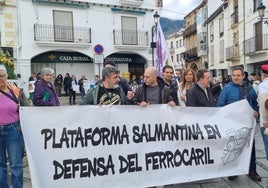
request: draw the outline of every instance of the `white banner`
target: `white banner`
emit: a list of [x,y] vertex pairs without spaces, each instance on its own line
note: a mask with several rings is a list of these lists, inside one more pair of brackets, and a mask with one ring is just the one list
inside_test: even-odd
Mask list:
[[151,186],[172,184],[233,175],[248,174],[254,130],[256,122],[253,113],[247,101],[243,100],[221,108],[183,107],[171,107],[167,105],[152,105],[147,107],[131,106],[75,106],[53,107],[22,107],[20,110],[22,130],[24,135],[29,163],[33,188],[51,188],[66,187],[70,188],[85,187],[104,188],[108,187],[119,188],[139,188]]

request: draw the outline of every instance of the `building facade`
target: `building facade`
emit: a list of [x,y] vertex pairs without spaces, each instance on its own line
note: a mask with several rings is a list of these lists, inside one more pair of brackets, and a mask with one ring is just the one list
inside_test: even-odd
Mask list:
[[[168,64],[172,65],[176,68],[181,68],[181,69],[185,68],[184,55],[183,57],[184,50],[185,52],[184,38],[183,36],[184,28],[183,28],[179,30],[179,31],[169,35],[169,36],[166,37],[166,41],[168,46],[170,55],[170,59],[168,60]],[[173,62],[170,62],[171,61]]]
[[[197,16],[200,11],[203,15],[205,10],[206,12],[206,8],[207,0],[203,0],[199,6],[194,9],[188,14],[184,17],[185,25],[184,35],[185,41],[185,45],[184,60],[187,68],[192,68],[190,69],[196,70],[202,68],[204,64],[203,64],[201,56],[198,56],[198,49],[199,43],[198,45],[197,25],[197,21],[203,21],[197,17]],[[200,26],[203,23],[199,22]],[[202,32],[202,31],[203,30],[199,31]]]
[[89,80],[93,80],[94,75],[100,75],[104,62],[109,61],[114,62],[122,74],[129,74],[143,75],[144,68],[151,64],[152,57],[150,50],[151,28],[153,24],[153,15],[156,11],[161,12],[161,1],[147,0],[104,0],[100,2],[95,0],[81,1],[32,0],[34,1],[21,0],[18,5],[19,38],[19,42],[15,59],[17,67],[17,72],[22,73],[22,79],[26,81],[32,72],[40,72],[42,68],[46,66],[55,69],[55,75],[68,73],[76,75],[79,79],[81,74],[85,74]]
[[18,44],[18,32],[17,11],[17,1],[15,0],[0,0],[0,45],[2,49],[5,54],[13,59],[14,55],[14,53],[13,48],[17,46]]

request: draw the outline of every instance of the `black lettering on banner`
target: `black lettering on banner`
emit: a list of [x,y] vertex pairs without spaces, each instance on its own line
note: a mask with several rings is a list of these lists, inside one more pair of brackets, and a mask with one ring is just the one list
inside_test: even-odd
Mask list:
[[76,178],[76,174],[78,178],[89,178],[92,176],[102,176],[107,175],[111,173],[112,175],[115,174],[114,164],[111,155],[109,155],[107,159],[103,158],[104,157],[96,158],[95,158],[91,160],[87,158],[77,159],[76,160],[68,159],[63,160],[61,164],[60,162],[54,160],[53,162],[54,168],[54,172],[53,179],[56,180],[63,178],[64,179],[72,179]]
[[208,137],[208,139],[216,139],[218,138],[216,137],[221,138],[221,134],[220,133],[217,125],[214,125],[214,127],[210,125],[204,125],[204,127],[206,130]]
[[170,151],[160,152],[154,152],[146,153],[145,156],[146,170],[153,170],[164,169],[174,167],[178,167],[182,165],[186,166],[190,166],[195,165],[195,166],[204,165],[214,164],[214,159],[211,159],[210,153],[210,149],[209,147],[201,148],[193,148],[193,147],[189,150],[185,149],[181,150],[183,151],[177,150],[174,152]]
[[[166,123],[164,125],[160,124],[156,124],[152,126],[151,124],[142,124],[142,126],[133,126],[132,129],[133,136],[132,139],[134,143],[150,142],[161,141],[169,141],[188,140],[192,140],[204,139],[203,133],[198,123],[191,125],[175,125],[173,126]],[[151,128],[154,127],[154,129]]]
[[135,172],[142,171],[142,167],[140,165],[139,167],[138,160],[138,154],[137,153],[128,155],[127,156],[126,158],[121,155],[120,154],[118,158],[120,162],[120,164],[119,173],[122,174],[120,173],[131,172]]
[[41,131],[41,135],[44,134],[44,149],[47,149],[47,143],[52,137],[52,131],[49,129],[42,129]]
[[110,128],[103,127],[101,128],[97,127],[93,129],[91,128],[85,129],[81,129],[81,126],[76,129],[69,130],[64,127],[61,132],[55,129],[45,129],[41,130],[41,135],[44,135],[44,149],[48,149],[49,145],[52,148],[63,148],[64,146],[67,148],[72,148],[83,147],[103,145],[112,145],[125,144],[129,144],[129,135],[127,131],[126,125],[122,125],[124,126],[114,126]]

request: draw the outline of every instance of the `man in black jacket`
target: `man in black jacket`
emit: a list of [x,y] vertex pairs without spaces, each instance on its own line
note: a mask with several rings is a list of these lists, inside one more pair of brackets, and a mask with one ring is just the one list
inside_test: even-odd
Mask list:
[[157,76],[157,69],[154,67],[147,67],[144,73],[144,83],[141,85],[139,85],[135,93],[135,97],[133,99],[133,104],[140,105],[141,107],[145,107],[149,104],[169,104],[170,106],[174,106],[176,105],[171,96],[169,88],[165,85],[163,79]]
[[210,86],[210,74],[208,70],[206,69],[201,69],[199,70],[198,70],[196,75],[197,77],[197,83],[186,92],[186,98],[187,98],[186,102],[186,106],[205,107],[215,107],[215,101],[212,93],[209,86]]
[[174,72],[173,67],[169,65],[165,65],[162,69],[162,75],[164,82],[167,87],[169,87],[170,91],[170,94],[173,100],[176,104],[177,105],[179,105],[178,97],[177,93],[178,87],[177,81],[175,80],[173,80]]

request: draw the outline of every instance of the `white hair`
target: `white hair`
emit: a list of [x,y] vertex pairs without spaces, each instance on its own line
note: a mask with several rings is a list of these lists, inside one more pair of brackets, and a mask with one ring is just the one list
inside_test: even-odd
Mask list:
[[0,71],[3,71],[5,75],[7,75],[7,71],[5,66],[4,65],[0,65]]

